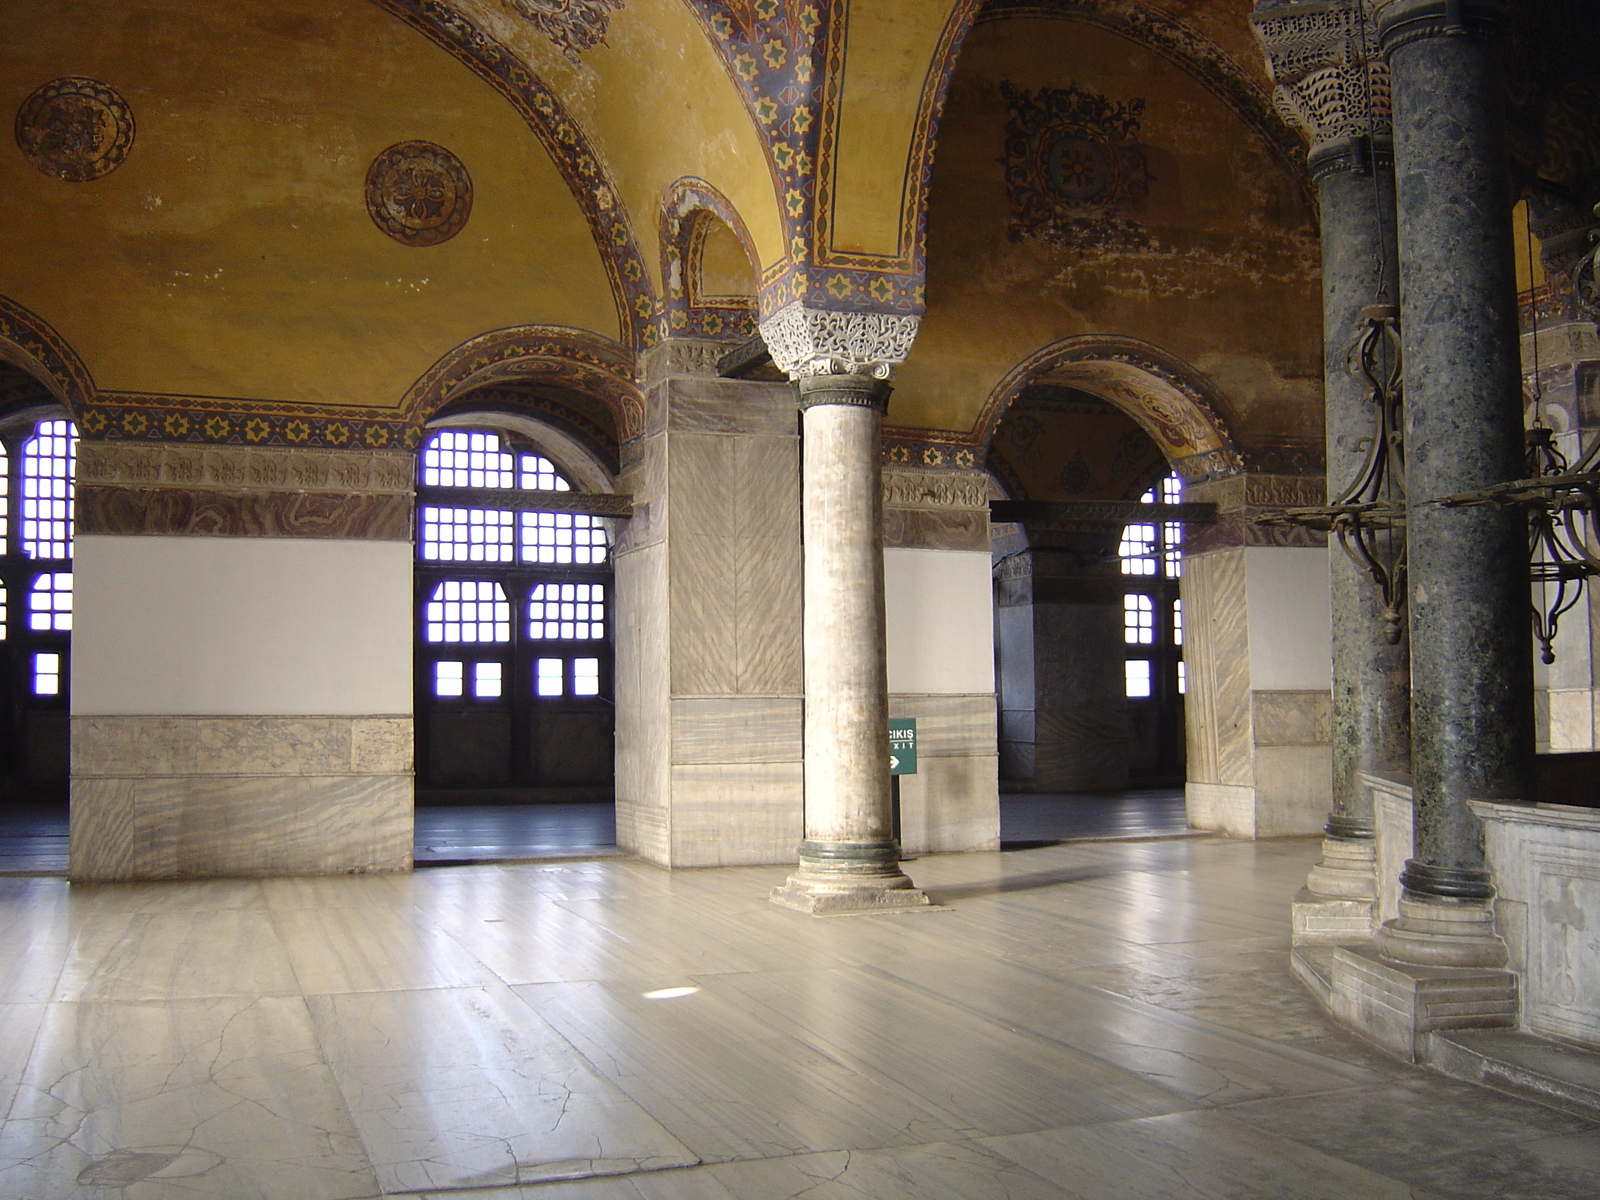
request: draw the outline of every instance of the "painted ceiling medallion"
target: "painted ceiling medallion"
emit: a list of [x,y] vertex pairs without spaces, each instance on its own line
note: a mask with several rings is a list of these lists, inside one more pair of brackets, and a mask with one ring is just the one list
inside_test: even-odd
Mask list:
[[1136,222],[1148,194],[1151,178],[1144,148],[1137,140],[1144,101],[1115,102],[1072,86],[1063,89],[1017,90],[1001,85],[1010,113],[1006,128],[1004,167],[1011,217],[1009,235],[1013,242],[1028,237],[1073,250],[1111,250],[1148,246],[1149,236]]
[[65,76],[48,82],[31,93],[19,107],[15,122],[15,140],[24,157],[42,173],[65,181],[84,182],[101,178],[121,164],[133,142],[136,129],[132,114],[125,100],[110,86],[87,77]]
[[368,212],[378,228],[402,244],[421,247],[441,244],[463,229],[472,208],[472,183],[466,168],[453,153],[431,142],[414,140],[397,143],[379,153],[367,171],[365,193]]
[[610,13],[623,9],[623,0],[512,0],[513,7],[551,40],[575,64],[582,52],[604,42]]

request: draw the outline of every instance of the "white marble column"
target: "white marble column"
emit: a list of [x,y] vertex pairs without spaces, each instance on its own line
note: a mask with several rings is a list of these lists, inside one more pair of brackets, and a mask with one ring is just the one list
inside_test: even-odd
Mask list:
[[[805,832],[796,872],[771,894],[774,902],[819,916],[924,907],[929,900],[899,868],[899,847],[893,835],[889,767],[880,444],[881,419],[888,398],[890,363],[903,359],[909,336],[896,354],[874,353],[869,338],[889,321],[916,321],[869,314],[813,313],[796,306],[762,325],[774,361],[795,380],[802,416],[802,466],[804,745]],[[888,326],[903,336],[905,325]]]

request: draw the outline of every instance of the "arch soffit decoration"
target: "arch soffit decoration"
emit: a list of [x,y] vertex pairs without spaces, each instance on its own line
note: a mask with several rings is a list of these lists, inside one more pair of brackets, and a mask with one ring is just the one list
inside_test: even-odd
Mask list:
[[0,295],[0,358],[34,377],[63,405],[74,420],[80,419],[86,406],[95,393],[93,379],[87,367],[68,344],[47,321],[7,297]]
[[627,440],[643,430],[644,399],[632,377],[632,353],[616,343],[589,332],[564,327],[535,325],[506,328],[479,335],[450,350],[422,375],[410,389],[401,407],[407,418],[419,425],[428,421],[445,406],[485,387],[513,382],[553,385],[585,393],[599,399],[612,413],[620,440]]
[[516,54],[441,0],[372,0],[376,4],[436,44],[501,94],[516,110],[543,144],[587,219],[611,286],[629,349],[636,351],[654,344],[659,336],[658,317],[659,304],[619,191],[608,175],[602,156],[553,90],[544,84]]
[[992,391],[975,426],[978,442],[986,450],[1004,414],[1025,388],[1034,383],[1053,382],[1073,386],[1107,401],[1133,419],[1152,439],[1186,483],[1195,484],[1243,473],[1244,459],[1234,439],[1226,406],[1212,385],[1181,360],[1139,339],[1091,335],[1062,339],[1030,355],[1013,367]]
[[698,239],[705,237],[705,222],[712,217],[726,225],[737,238],[751,267],[752,281],[759,288],[759,256],[753,239],[735,206],[718,189],[703,179],[684,175],[663,189],[659,212],[662,277],[666,284],[666,309],[660,336],[689,336],[736,342],[748,341],[756,332],[754,299],[749,305],[704,302],[696,295],[694,274],[698,271]]

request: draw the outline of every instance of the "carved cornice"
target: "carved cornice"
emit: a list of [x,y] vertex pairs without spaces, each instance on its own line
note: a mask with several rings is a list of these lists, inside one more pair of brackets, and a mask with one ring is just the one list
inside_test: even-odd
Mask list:
[[1273,99],[1278,112],[1310,140],[1308,160],[1315,175],[1361,166],[1361,155],[1352,148],[1375,141],[1386,147],[1392,131],[1388,67],[1379,53],[1370,0],[1304,0],[1255,11],[1249,19],[1275,85]]
[[414,455],[403,451],[305,450],[278,447],[210,446],[81,441],[78,446],[76,476],[78,486],[103,485],[136,488],[177,487],[192,490],[251,489],[293,491],[327,491],[345,494],[412,494]]
[[882,469],[883,506],[887,508],[926,510],[958,510],[987,512],[989,504],[988,481],[985,473],[974,470],[935,470],[888,466]]
[[917,333],[920,318],[910,315],[870,312],[845,312],[814,309],[801,304],[792,304],[760,322],[760,331],[775,365],[792,379],[824,375],[861,375],[883,380],[891,379],[894,367],[906,359]]

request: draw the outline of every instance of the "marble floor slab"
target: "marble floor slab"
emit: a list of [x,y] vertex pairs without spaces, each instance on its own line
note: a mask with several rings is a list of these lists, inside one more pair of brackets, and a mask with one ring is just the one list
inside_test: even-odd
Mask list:
[[922,857],[908,870],[942,907],[914,914],[818,921],[767,903],[783,867],[667,872],[629,859],[440,867],[401,876],[74,886],[59,878],[0,877],[0,1199],[323,1200],[403,1195],[476,1200],[1226,1200],[1371,1197],[1591,1200],[1600,1192],[1600,1125],[1431,1075],[1349,1040],[1321,1014],[1288,972],[1288,903],[1317,854],[1317,841],[1239,842],[1208,838],[1062,844],[1009,852]]

